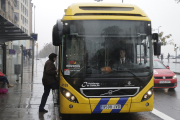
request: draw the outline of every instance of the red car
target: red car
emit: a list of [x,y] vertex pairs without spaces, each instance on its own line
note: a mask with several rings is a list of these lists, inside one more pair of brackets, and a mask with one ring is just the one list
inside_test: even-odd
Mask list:
[[174,72],[172,72],[169,68],[169,66],[165,66],[162,62],[158,60],[154,60],[153,66],[154,70],[154,88],[168,88],[173,89],[177,87],[177,78]]

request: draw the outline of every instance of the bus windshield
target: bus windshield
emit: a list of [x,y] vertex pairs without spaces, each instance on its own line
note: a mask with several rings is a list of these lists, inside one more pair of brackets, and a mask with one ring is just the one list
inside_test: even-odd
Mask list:
[[62,44],[62,51],[63,56],[62,63],[61,68],[62,66],[62,72],[65,77],[76,78],[88,77],[93,78],[115,78],[127,76],[133,76],[129,71],[133,72],[136,76],[146,76],[152,73],[152,49],[151,36],[149,32],[151,28],[150,26],[150,22],[142,21],[106,21],[70,21],[64,22],[65,26],[63,43]]

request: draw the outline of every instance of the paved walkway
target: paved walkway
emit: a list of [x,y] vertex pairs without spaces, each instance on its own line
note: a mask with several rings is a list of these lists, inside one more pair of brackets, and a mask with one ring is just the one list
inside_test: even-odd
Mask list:
[[167,59],[163,59],[164,66],[165,65],[169,65],[170,69],[171,70],[178,74],[180,74],[180,59],[177,59],[177,63],[176,64],[176,59],[170,59],[169,63]]
[[6,94],[0,94],[0,120],[59,120],[59,118],[58,114],[56,115],[54,114],[59,112],[58,111],[57,107],[54,107],[52,92],[50,94],[45,107],[49,112],[44,114],[38,112],[38,110],[42,95],[44,90],[43,91],[42,78],[43,68],[45,60],[45,59],[41,60],[38,60],[37,63],[37,70],[36,67],[36,59],[35,62],[35,69],[34,78],[32,82],[31,75],[31,66],[27,65],[24,65],[24,71],[23,84],[19,83],[17,83],[15,79],[9,79],[10,83],[14,85],[14,87],[8,89],[10,93]]

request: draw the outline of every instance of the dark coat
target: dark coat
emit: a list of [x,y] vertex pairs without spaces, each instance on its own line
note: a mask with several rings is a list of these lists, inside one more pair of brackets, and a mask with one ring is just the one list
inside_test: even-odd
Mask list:
[[54,64],[51,60],[47,60],[44,67],[43,78],[42,79],[43,85],[50,85],[56,81],[56,74],[57,76],[56,68]]

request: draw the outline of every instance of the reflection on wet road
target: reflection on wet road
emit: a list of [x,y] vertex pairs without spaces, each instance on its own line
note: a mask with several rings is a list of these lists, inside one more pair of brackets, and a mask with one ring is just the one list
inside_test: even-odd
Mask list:
[[[154,99],[154,108],[155,108],[160,111],[169,116],[177,120],[180,120],[180,115],[179,117],[180,113],[180,85],[178,84],[177,88],[174,89],[176,90],[162,89],[156,89],[154,90],[155,94]],[[180,82],[180,75],[177,75],[177,78],[179,84]]]
[[[43,113],[39,113],[38,110],[40,102],[43,92],[42,80],[43,66],[46,59],[41,59],[36,62],[38,62],[37,67],[37,76],[36,73],[33,81],[31,81],[30,72],[26,72],[24,76],[24,81],[22,85],[20,84],[22,83],[16,83],[15,80],[9,80],[15,85],[13,88],[9,88],[9,94],[0,94],[0,120],[60,120],[59,114],[58,107],[57,105],[53,103],[53,98],[52,91],[50,94],[45,107],[49,112],[44,114]],[[173,91],[171,91],[167,89],[155,89],[154,92],[155,93],[154,100],[154,108],[164,114],[168,115],[168,116],[177,120],[180,120],[180,85],[178,84],[178,87]],[[73,115],[71,116],[71,120],[101,120],[99,119],[106,120],[158,120],[162,120],[161,116],[156,115],[151,112],[141,112],[137,113],[133,113],[111,114],[103,114],[81,115]],[[177,75],[178,82],[179,84],[180,82],[180,75]],[[29,68],[23,68],[26,69],[31,69]]]

